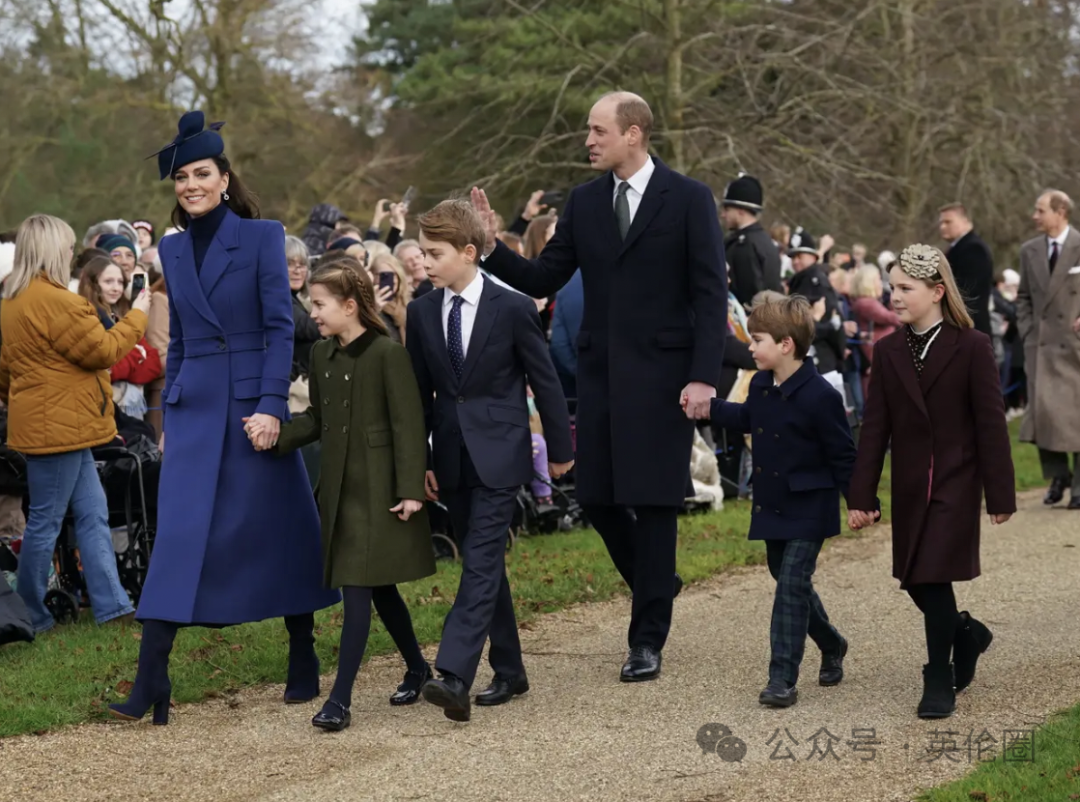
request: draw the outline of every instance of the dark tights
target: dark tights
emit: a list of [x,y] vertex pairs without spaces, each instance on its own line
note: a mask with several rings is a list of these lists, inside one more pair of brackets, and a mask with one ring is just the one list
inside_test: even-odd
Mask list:
[[426,663],[415,635],[407,606],[394,585],[373,588],[349,586],[342,588],[344,604],[344,617],[340,643],[338,673],[329,699],[347,708],[351,706],[351,695],[356,676],[360,668],[370,632],[372,603],[411,672],[423,672]]
[[959,614],[952,584],[948,583],[911,585],[907,592],[924,616],[925,630],[929,665],[948,666],[951,661],[951,654],[956,631],[959,621]]

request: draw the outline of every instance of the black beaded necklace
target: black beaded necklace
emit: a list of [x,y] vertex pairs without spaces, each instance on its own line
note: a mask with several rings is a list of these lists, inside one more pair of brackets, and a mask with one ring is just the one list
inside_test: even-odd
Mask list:
[[918,334],[910,325],[906,326],[906,339],[912,354],[917,374],[921,377],[927,354],[932,343],[940,332],[944,321],[940,321],[923,332]]

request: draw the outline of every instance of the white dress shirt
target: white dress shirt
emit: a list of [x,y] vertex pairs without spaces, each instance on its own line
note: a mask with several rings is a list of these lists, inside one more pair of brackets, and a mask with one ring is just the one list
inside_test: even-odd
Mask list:
[[[630,219],[632,223],[640,204],[649,182],[655,170],[655,165],[651,155],[641,169],[628,179],[629,187],[626,194],[628,200]],[[618,190],[622,180],[614,175],[614,187],[612,200],[613,206],[618,194]]]
[[[474,279],[460,294],[464,301],[461,305],[461,330],[463,355],[467,356],[471,335],[475,321],[479,302],[483,289],[484,279],[479,270]],[[444,338],[448,338],[448,323],[453,304],[453,299],[457,295],[445,287],[442,311],[442,319],[444,334]]]
[[1047,242],[1047,251],[1048,259],[1052,252],[1053,248],[1053,243],[1057,242],[1058,250],[1059,259],[1070,231],[1071,226],[1067,226],[1058,237],[1052,238],[1048,237]]

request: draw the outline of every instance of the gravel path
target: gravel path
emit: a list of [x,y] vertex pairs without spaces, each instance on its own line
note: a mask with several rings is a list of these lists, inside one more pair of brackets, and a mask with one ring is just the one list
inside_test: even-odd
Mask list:
[[[1023,737],[1049,713],[1080,701],[1080,629],[1076,625],[1080,514],[1047,509],[1029,494],[1014,522],[984,531],[984,578],[959,586],[961,604],[993,627],[996,637],[973,686],[959,698],[957,715],[941,723],[916,719],[924,651],[921,619],[890,576],[887,531],[834,544],[820,561],[817,585],[831,617],[852,644],[843,685],[827,689],[816,685],[817,654],[810,646],[799,704],[785,712],[762,708],[755,700],[767,677],[771,579],[763,568],[742,570],[688,589],[679,599],[661,680],[631,686],[617,682],[628,612],[627,600],[584,606],[545,619],[523,634],[532,692],[499,709],[476,709],[470,724],[453,724],[429,704],[393,711],[386,698],[401,676],[397,662],[381,657],[362,670],[354,700],[352,728],[339,736],[317,732],[307,723],[319,705],[283,706],[278,686],[175,710],[171,726],[91,724],[49,735],[0,740],[0,800],[71,799],[81,802],[144,800],[238,800],[328,802],[343,800],[656,800],[730,802],[800,799],[812,802],[909,800],[918,790],[965,773],[978,760],[980,735],[984,757],[997,754],[1008,729]],[[697,742],[700,727],[710,723],[725,725],[734,737],[708,753]]]

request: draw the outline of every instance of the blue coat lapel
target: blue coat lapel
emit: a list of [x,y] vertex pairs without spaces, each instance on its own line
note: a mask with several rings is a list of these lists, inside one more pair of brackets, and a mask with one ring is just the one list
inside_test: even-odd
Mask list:
[[203,290],[195,267],[193,247],[190,232],[177,233],[178,241],[176,249],[171,255],[170,264],[162,269],[172,292],[183,296],[196,310],[204,318],[215,328],[220,330],[222,327],[211,307]]
[[480,357],[482,351],[491,333],[494,322],[498,314],[498,308],[492,301],[502,293],[502,289],[493,282],[485,279],[472,330],[461,379],[460,386],[465,386]]
[[229,252],[239,247],[239,229],[240,218],[234,213],[229,211],[222,221],[210,245],[204,258],[202,267],[199,273],[199,280],[204,294],[208,299],[216,285],[231,263],[232,258]]

